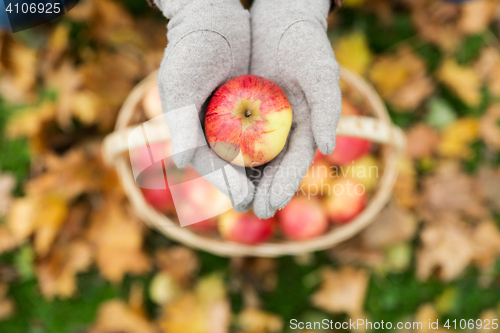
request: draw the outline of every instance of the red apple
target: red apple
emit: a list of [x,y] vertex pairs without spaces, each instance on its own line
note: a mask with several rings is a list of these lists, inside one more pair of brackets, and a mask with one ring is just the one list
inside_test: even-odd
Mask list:
[[[292,122],[292,112],[290,104],[283,90],[275,83],[265,78],[254,75],[243,75],[228,81],[217,90],[210,101],[207,109],[205,121],[205,128],[207,140],[214,151],[225,160],[241,166],[257,166],[267,163],[277,156],[284,147]],[[241,151],[241,156],[237,157]]]
[[219,216],[218,227],[219,225],[219,231],[223,238],[235,242],[249,245],[253,245],[261,243],[269,239],[273,232],[275,222],[275,218],[265,219],[259,219],[257,216],[250,212],[238,213],[233,210],[229,210]]
[[336,141],[336,146],[334,152],[326,156],[327,160],[331,163],[335,165],[342,165],[353,162],[355,160],[369,153],[372,147],[372,142],[368,140],[354,137],[337,136]]
[[305,240],[313,238],[323,234],[327,230],[329,223],[320,203],[316,198],[307,199],[306,197],[294,197],[287,206],[278,212],[278,218],[283,234],[288,238],[294,240]]
[[[175,210],[173,199],[169,188],[168,187],[165,189],[153,189],[141,188],[141,191],[146,201],[152,206],[159,211],[165,214],[169,213],[173,213]],[[164,177],[158,177],[155,179],[150,180],[156,182],[165,182]]]
[[358,215],[364,208],[366,204],[367,198],[366,190],[363,185],[351,179],[343,178],[337,181],[332,182],[329,195],[324,199],[324,205],[327,212],[327,215],[331,222],[336,224],[340,224],[348,222]]

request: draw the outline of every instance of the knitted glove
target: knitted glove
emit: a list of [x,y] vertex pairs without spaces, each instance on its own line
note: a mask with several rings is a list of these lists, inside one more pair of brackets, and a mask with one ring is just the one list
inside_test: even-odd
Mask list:
[[254,188],[246,176],[245,169],[230,165],[218,157],[208,146],[202,128],[207,99],[217,87],[234,77],[248,73],[250,52],[250,23],[249,14],[238,0],[154,0],[156,5],[170,21],[167,26],[169,40],[159,72],[158,83],[163,110],[172,138],[174,161],[180,169],[189,163],[203,176],[224,193],[230,197],[234,208],[240,211],[247,210],[250,206],[253,198]]
[[267,218],[274,215],[276,210],[285,206],[293,196],[313,159],[317,146],[324,155],[334,151],[336,128],[341,111],[341,94],[339,86],[340,71],[326,33],[327,24],[326,19],[332,4],[330,0],[255,0],[251,12],[252,48],[251,73],[262,76],[274,81],[283,88],[291,104],[293,113],[293,121],[287,144],[282,152],[266,166],[254,197],[254,211],[260,218]]

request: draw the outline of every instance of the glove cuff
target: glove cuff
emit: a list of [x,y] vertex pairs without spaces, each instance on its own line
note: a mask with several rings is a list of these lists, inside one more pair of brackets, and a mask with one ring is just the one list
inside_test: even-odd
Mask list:
[[200,11],[204,8],[212,10],[226,6],[234,5],[235,3],[241,5],[238,0],[146,0],[152,3],[152,6],[156,7],[161,10],[163,14],[166,18],[171,19],[176,16],[180,13],[186,10]]

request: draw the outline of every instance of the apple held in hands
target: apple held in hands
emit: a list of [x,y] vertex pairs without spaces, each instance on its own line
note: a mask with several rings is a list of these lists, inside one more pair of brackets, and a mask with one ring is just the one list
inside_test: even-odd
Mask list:
[[205,120],[205,130],[208,143],[218,156],[229,162],[241,166],[249,167],[262,165],[274,159],[281,151],[285,145],[292,122],[292,110],[289,102],[283,90],[275,83],[265,78],[254,75],[243,75],[228,81],[217,90],[210,101],[207,110]]

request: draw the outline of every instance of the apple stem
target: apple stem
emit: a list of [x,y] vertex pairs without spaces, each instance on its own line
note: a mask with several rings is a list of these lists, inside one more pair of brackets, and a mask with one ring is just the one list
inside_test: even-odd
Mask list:
[[245,115],[246,117],[250,117],[251,115],[251,111],[250,110],[246,110]]

